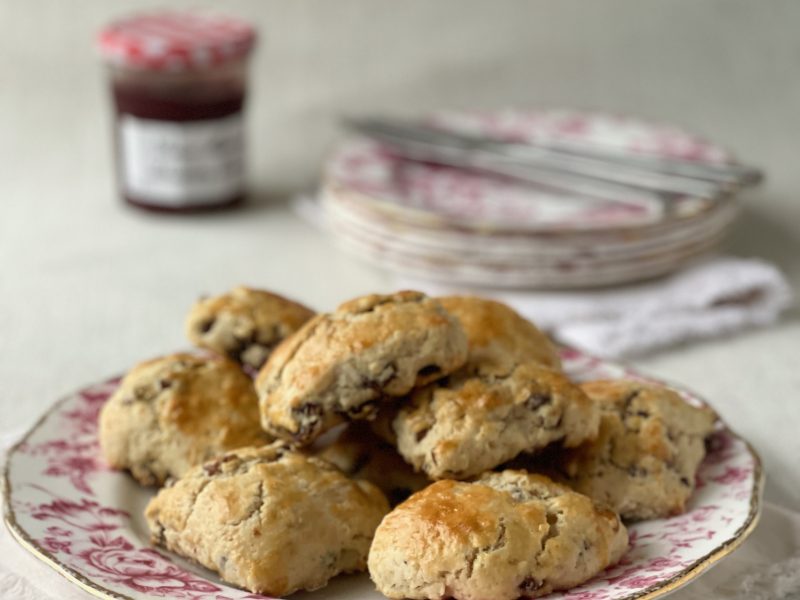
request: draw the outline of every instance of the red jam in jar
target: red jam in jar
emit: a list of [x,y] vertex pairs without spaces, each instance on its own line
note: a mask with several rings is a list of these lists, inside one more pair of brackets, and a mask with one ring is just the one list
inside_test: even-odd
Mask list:
[[101,32],[99,40],[100,49],[108,65],[115,107],[115,148],[119,185],[122,196],[133,205],[155,210],[184,211],[224,207],[235,204],[243,198],[245,189],[245,147],[243,118],[248,58],[255,41],[255,32],[250,25],[233,18],[180,13],[159,13],[133,17],[110,25]]

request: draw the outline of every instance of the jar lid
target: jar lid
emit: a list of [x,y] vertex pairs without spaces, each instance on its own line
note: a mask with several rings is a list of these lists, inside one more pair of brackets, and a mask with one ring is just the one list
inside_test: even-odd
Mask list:
[[202,69],[222,64],[246,56],[253,47],[256,37],[255,29],[249,24],[233,17],[183,12],[160,12],[133,16],[113,23],[105,27],[98,36],[98,46],[103,57],[112,64],[148,70],[165,71],[180,71]]

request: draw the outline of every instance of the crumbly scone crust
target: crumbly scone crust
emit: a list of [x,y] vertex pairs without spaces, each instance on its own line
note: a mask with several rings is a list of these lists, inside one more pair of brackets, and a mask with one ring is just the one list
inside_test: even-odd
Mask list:
[[675,392],[665,387],[632,380],[589,381],[581,386],[600,409],[600,427],[597,439],[564,453],[558,461],[558,472],[571,487],[617,510],[626,520],[659,518],[682,513],[694,489],[696,472],[705,454],[705,439],[713,431],[716,415],[711,409],[691,406]]
[[238,365],[222,357],[208,357],[179,353],[143,362],[132,369],[124,378],[119,387],[103,407],[99,420],[99,441],[104,458],[113,468],[126,469],[143,485],[161,485],[168,477],[180,477],[191,467],[219,453],[241,446],[267,443],[270,439],[260,428],[257,397],[251,380]]
[[171,487],[165,488],[148,504],[145,514],[153,542],[218,572],[224,580],[254,592],[279,597],[301,589],[312,590],[323,586],[336,574],[364,570],[369,547],[376,527],[390,507],[381,492],[368,482],[350,480],[330,463],[290,449],[281,442],[266,446],[239,449],[191,470]]
[[411,390],[452,372],[464,364],[467,353],[466,337],[458,321],[446,312],[438,302],[418,292],[407,291],[388,295],[371,295],[345,302],[334,313],[317,315],[276,349],[258,375],[256,385],[260,398],[262,425],[269,432],[300,445],[308,444],[323,432],[346,420],[373,418],[380,400],[406,395]]
[[475,483],[446,480],[437,482],[412,496],[385,517],[376,531],[368,561],[369,572],[379,591],[390,598],[477,600],[511,600],[522,597],[536,597],[580,584],[619,560],[627,548],[627,531],[616,514],[593,503],[590,499],[544,477],[519,471],[486,474]]
[[278,343],[296,331],[314,315],[313,311],[303,305],[271,292],[238,286],[223,295],[198,300],[190,310],[185,323],[186,334],[190,341],[200,347],[216,352],[255,369],[260,368]]
[[555,369],[561,369],[561,363],[556,348],[549,338],[532,323],[524,318],[507,305],[493,300],[472,296],[450,296],[437,298],[448,312],[458,318],[467,336],[469,344],[468,367],[508,366],[520,362],[536,362]]
[[366,424],[357,422],[349,424],[334,441],[318,450],[316,455],[332,463],[351,478],[367,480],[377,486],[387,497],[393,506],[404,500],[411,494],[422,489],[432,482],[423,474],[416,472],[398,453],[396,449],[379,437]]
[[391,434],[401,455],[415,467],[434,479],[466,479],[505,462],[524,452],[534,452],[556,442],[568,447],[573,447],[597,435],[599,415],[596,405],[563,374],[534,362],[529,362],[506,369],[482,368],[471,373],[464,370],[413,393],[408,402],[391,417]]

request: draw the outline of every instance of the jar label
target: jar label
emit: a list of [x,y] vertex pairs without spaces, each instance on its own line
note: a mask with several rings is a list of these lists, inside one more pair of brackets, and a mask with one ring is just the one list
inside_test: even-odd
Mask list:
[[243,192],[244,184],[244,138],[242,113],[238,113],[220,119],[182,122],[145,119],[126,114],[120,116],[121,178],[126,195],[153,204],[173,207],[202,204],[214,204],[229,200]]

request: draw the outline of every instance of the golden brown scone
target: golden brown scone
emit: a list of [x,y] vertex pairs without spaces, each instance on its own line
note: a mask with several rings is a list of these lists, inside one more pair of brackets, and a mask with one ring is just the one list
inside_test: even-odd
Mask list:
[[375,528],[390,508],[379,490],[367,482],[351,480],[326,461],[291,450],[279,442],[267,446],[239,449],[191,470],[171,487],[163,488],[147,507],[145,514],[153,542],[218,572],[224,580],[257,593],[279,597],[301,589],[312,590],[323,586],[336,574],[363,570]]
[[374,434],[370,428],[362,423],[352,423],[331,443],[320,449],[316,455],[332,463],[351,478],[367,480],[377,486],[387,497],[393,506],[407,498],[410,494],[420,490],[430,484],[430,480],[424,475],[417,472],[397,453],[396,449]]
[[413,388],[427,383],[452,372],[464,364],[467,353],[466,337],[458,321],[446,312],[438,302],[418,292],[407,291],[388,295],[370,295],[345,302],[334,313],[318,315],[276,349],[257,377],[256,385],[260,400],[262,425],[268,432],[301,445],[309,444],[324,431],[347,420],[372,418],[380,400],[406,395]]
[[547,336],[540,331],[536,326],[505,304],[489,299],[471,296],[451,296],[438,299],[447,311],[458,318],[467,336],[469,344],[469,363],[483,367],[491,365],[506,365],[521,362],[536,362],[555,369],[561,369],[561,364],[556,348]]
[[187,317],[185,327],[187,336],[192,343],[226,356],[253,369],[260,369],[275,346],[298,329],[314,315],[313,311],[298,303],[270,292],[239,286],[222,295],[198,300],[191,309]]
[[466,479],[506,462],[523,452],[531,453],[557,442],[567,447],[573,447],[597,435],[599,413],[595,404],[563,374],[534,362],[528,362],[508,368],[478,368],[472,373],[465,370],[412,393],[409,401],[394,412],[388,412],[379,418],[376,431],[385,431],[384,419],[388,419],[391,430],[388,439],[394,441],[401,455],[417,469],[424,472],[433,479]]
[[99,421],[99,441],[104,458],[113,468],[130,470],[134,478],[144,485],[161,485],[168,477],[180,477],[192,466],[228,450],[242,446],[267,443],[269,439],[260,428],[257,399],[251,379],[233,362],[221,357],[204,357],[188,354],[175,354],[140,363],[128,373],[101,411]]
[[584,383],[582,387],[589,397],[598,404],[601,413],[599,434],[596,440],[564,453],[558,460],[558,472],[571,487],[615,509],[626,519],[633,520],[663,517],[682,513],[694,489],[695,474],[705,454],[704,439],[712,432],[716,417],[712,409],[690,406],[675,392],[665,387],[632,380],[608,380]]
[[385,517],[376,531],[368,559],[369,572],[379,591],[390,598],[477,600],[512,600],[522,597],[536,597],[581,584],[620,559],[628,545],[627,531],[615,513],[595,505],[590,499],[544,477],[519,471],[488,474],[474,483],[442,480],[413,495]]

